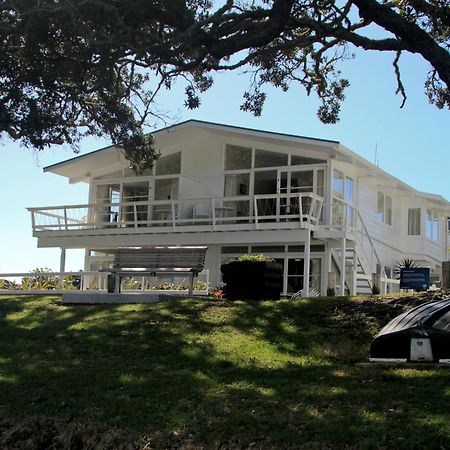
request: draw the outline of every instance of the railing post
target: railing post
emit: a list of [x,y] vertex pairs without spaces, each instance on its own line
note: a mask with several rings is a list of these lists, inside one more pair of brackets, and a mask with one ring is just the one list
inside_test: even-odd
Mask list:
[[67,215],[67,209],[68,208],[64,207],[64,226],[66,231],[68,230]]
[[136,204],[133,204],[133,210],[134,222],[134,226],[136,229],[138,225],[137,222],[137,208]]
[[299,221],[302,222],[303,220],[303,205],[302,201],[303,197],[301,193],[298,194],[299,212]]
[[320,222],[320,216],[322,215],[323,205],[323,199],[322,197],[319,201],[319,203],[317,211],[317,224],[321,223]]
[[354,270],[352,272],[352,290],[351,295],[357,295],[357,272],[358,271]]
[[215,206],[215,200],[213,197],[211,200],[210,210],[211,208],[211,214],[212,220],[213,230],[216,230],[216,223]]
[[176,227],[176,217],[175,206],[175,202],[173,201],[171,201],[171,207],[172,225],[173,231],[175,231]]
[[340,284],[340,295],[343,296],[345,295],[345,286],[346,264],[346,239],[344,236],[341,241],[341,263]]
[[31,216],[32,228],[33,234],[35,231],[35,225],[36,227],[35,220],[35,212],[34,210],[30,210]]
[[352,290],[351,294],[356,296],[357,292],[357,267],[358,263],[356,250],[355,243],[354,245],[353,252],[352,271]]
[[304,255],[303,286],[303,297],[309,297],[309,293],[310,289],[309,290],[310,267],[310,247],[311,235],[311,231],[308,227],[305,241],[304,251]]
[[259,223],[258,212],[257,199],[258,198],[254,197],[254,207],[255,223],[256,229],[259,229]]

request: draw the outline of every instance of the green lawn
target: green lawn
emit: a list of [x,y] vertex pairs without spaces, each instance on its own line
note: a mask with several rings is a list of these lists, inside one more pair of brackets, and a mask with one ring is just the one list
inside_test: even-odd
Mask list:
[[0,302],[0,448],[13,448],[11,442],[26,438],[20,434],[11,439],[11,429],[30,420],[43,420],[43,427],[73,429],[73,424],[99,436],[114,429],[116,442],[100,448],[119,448],[118,442],[137,443],[148,448],[358,448],[450,448],[450,368],[414,368],[359,366],[356,362],[367,361],[370,339],[389,318],[385,314],[371,315],[372,308],[359,309],[360,301],[348,299],[320,299],[287,301],[239,302],[188,300],[167,302],[153,305],[99,306],[61,306],[59,297],[3,296]]

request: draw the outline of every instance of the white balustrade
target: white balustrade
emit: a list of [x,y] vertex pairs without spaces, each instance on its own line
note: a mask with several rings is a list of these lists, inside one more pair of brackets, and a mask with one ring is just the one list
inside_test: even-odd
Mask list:
[[168,231],[173,232],[243,229],[257,229],[261,227],[286,228],[303,228],[317,225],[321,214],[323,198],[313,193],[296,193],[247,196],[171,200],[163,201],[105,202],[83,205],[70,205],[36,208],[29,208],[32,218],[33,234],[55,232],[66,235],[87,231],[91,234],[97,230],[103,234],[132,233],[132,228],[136,232],[150,232]]

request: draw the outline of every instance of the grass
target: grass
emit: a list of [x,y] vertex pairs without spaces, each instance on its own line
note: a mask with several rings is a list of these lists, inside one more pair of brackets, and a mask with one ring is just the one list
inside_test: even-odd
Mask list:
[[64,427],[75,423],[82,427],[94,427],[94,434],[118,428],[123,431],[116,443],[101,448],[119,448],[119,442],[159,448],[447,448],[450,444],[450,371],[445,368],[365,367],[354,363],[367,360],[370,339],[388,319],[358,312],[358,299],[320,299],[271,302],[238,302],[187,300],[148,305],[102,306],[62,306],[58,297],[42,296],[0,297],[0,415],[5,422],[0,422],[0,447],[8,448],[3,442],[13,442],[10,429],[30,417],[42,417]]

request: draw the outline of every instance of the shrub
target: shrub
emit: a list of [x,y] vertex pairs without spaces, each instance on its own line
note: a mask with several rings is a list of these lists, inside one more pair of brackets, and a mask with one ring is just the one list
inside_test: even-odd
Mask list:
[[272,262],[275,260],[274,259],[261,253],[256,255],[250,254],[244,254],[238,257],[236,261],[240,261],[261,262]]
[[206,291],[208,288],[208,284],[204,281],[198,281],[194,283],[194,290]]
[[416,261],[410,258],[406,258],[404,259],[396,262],[394,266],[393,272],[396,278],[400,278],[401,269],[405,269],[420,268],[420,264]]
[[220,299],[224,299],[223,292],[222,288],[218,287],[211,291],[211,295],[215,298]]
[[60,287],[60,281],[58,276],[54,275],[41,275],[39,274],[52,271],[48,268],[35,268],[30,275],[30,276],[22,278],[21,286],[23,290],[52,290],[56,289]]
[[0,289],[9,290],[16,290],[20,287],[16,282],[4,279],[0,279]]

